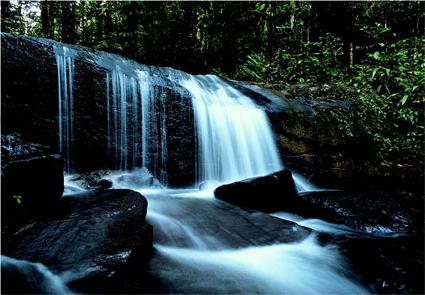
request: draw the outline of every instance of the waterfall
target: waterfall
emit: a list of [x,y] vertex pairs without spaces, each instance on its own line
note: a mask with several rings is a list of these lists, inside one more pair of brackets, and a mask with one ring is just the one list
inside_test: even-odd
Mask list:
[[227,183],[251,177],[264,175],[282,169],[282,165],[267,116],[264,110],[260,109],[252,100],[216,76],[208,75],[204,76],[189,76],[179,82],[191,93],[192,97],[199,150],[198,159],[198,182],[210,182]]
[[116,160],[115,169],[122,170],[132,169],[138,167],[144,167],[152,171],[161,181],[166,182],[166,172],[167,150],[165,121],[166,117],[164,106],[165,104],[165,94],[160,90],[155,90],[150,80],[150,76],[143,70],[128,71],[118,66],[114,69],[106,74],[106,91],[108,143],[108,151]]
[[[268,174],[284,168],[278,150],[266,112],[251,99],[225,81],[214,75],[190,75],[180,71],[167,68],[157,68],[147,67],[113,55],[105,54],[95,57],[96,64],[107,71],[105,75],[107,147],[108,155],[114,162],[110,167],[119,170],[127,170],[135,168],[146,168],[165,186],[169,178],[167,168],[174,159],[171,155],[176,143],[166,141],[172,135],[175,122],[169,121],[169,105],[175,97],[170,97],[170,87],[177,93],[183,91],[190,97],[194,120],[194,137],[197,147],[187,153],[195,153],[196,180],[195,184],[207,183],[215,185]],[[59,140],[60,151],[65,158],[65,171],[70,172],[72,168],[72,145],[74,138],[74,57],[77,53],[65,46],[54,44],[58,78]],[[297,174],[294,178],[299,190],[308,190],[312,187]]]
[[54,48],[57,67],[58,91],[58,119],[59,143],[60,153],[64,156],[65,170],[68,174],[71,170],[71,150],[74,137],[74,96],[73,92],[74,70],[74,56],[73,51],[65,46],[55,45]]
[[[204,183],[218,184],[231,182],[272,173],[283,168],[278,150],[266,112],[255,104],[250,98],[234,88],[225,81],[214,75],[190,75],[173,69],[161,69],[160,72],[170,80],[186,89],[191,94],[196,134],[192,135],[197,139],[197,184]],[[117,162],[116,169],[123,170],[139,167],[144,167],[151,171],[162,183],[166,185],[167,171],[168,149],[172,149],[167,142],[167,131],[166,94],[160,87],[154,87],[152,81],[154,75],[147,70],[135,69],[133,64],[130,68],[121,64],[106,74],[107,85],[108,127],[108,150],[114,155]],[[307,181],[297,175],[294,179],[299,189],[304,190],[310,187]]]

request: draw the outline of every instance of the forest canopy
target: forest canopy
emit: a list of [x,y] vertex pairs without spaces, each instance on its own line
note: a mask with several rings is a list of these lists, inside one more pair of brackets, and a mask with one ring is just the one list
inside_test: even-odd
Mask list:
[[327,98],[353,101],[358,106],[351,114],[335,114],[347,137],[363,137],[373,144],[372,152],[381,167],[394,167],[398,163],[418,163],[417,159],[423,160],[423,113],[425,74],[425,2],[418,1],[312,2],[299,1],[277,2],[206,2],[80,1],[1,1],[1,31],[9,33],[49,38],[66,43],[82,45],[122,55],[146,64],[172,67],[196,74],[212,73],[228,78],[256,82],[279,90],[290,84],[312,84],[329,86],[323,95]]

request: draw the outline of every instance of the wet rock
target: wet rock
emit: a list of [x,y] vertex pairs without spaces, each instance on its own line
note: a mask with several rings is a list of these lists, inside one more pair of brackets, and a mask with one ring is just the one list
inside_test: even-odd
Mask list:
[[[318,217],[334,223],[344,224],[354,229],[367,233],[376,235],[403,234],[413,235],[420,233],[423,229],[423,201],[418,197],[412,197],[408,193],[400,192],[370,191],[363,192],[345,191],[320,191],[316,192],[301,193],[299,197],[306,206],[293,212],[308,217]],[[313,209],[306,212],[305,207]]]
[[96,185],[96,189],[101,190],[105,190],[111,188],[113,185],[112,181],[105,179],[101,179]]
[[73,183],[78,183],[78,185],[85,189],[91,189],[96,188],[97,185],[99,181],[100,181],[110,174],[112,172],[109,170],[94,170],[94,171],[79,173],[81,174],[74,174],[70,177],[70,181],[75,182]]
[[[195,182],[196,141],[194,135],[194,122],[191,95],[187,91],[164,75],[160,75],[161,69],[141,65],[131,61],[124,61],[118,56],[76,46],[68,45],[75,52],[74,71],[74,137],[70,146],[71,166],[77,173],[86,173],[94,170],[117,169],[116,153],[108,149],[108,122],[106,74],[115,68],[116,61],[135,65],[125,74],[136,79],[137,70],[144,69],[152,74],[150,81],[156,101],[165,100],[160,110],[157,105],[158,112],[166,114],[164,124],[169,132],[165,133],[167,145],[172,148],[168,149],[168,157],[165,161],[165,171],[159,171],[159,163],[152,161],[146,165],[152,172],[156,178],[173,187],[189,186]],[[55,153],[59,152],[58,140],[59,136],[58,116],[57,68],[53,46],[62,44],[46,39],[17,36],[1,32],[2,69],[8,74],[2,81],[2,134],[20,134],[25,142],[33,142],[51,148]],[[132,162],[130,155],[139,155],[136,161],[140,166],[141,158],[141,137],[137,145],[128,147],[128,163]],[[158,153],[156,145],[146,152],[148,159],[154,159]],[[114,137],[111,145],[116,144]],[[132,116],[130,109],[127,115]],[[159,114],[154,115],[159,118]]]
[[292,104],[287,100],[282,99],[282,97],[275,94],[273,90],[267,89],[262,88],[256,85],[234,80],[228,80],[227,82],[233,87],[252,99],[253,99],[258,106],[269,112],[284,112],[292,109]]
[[16,134],[1,134],[1,156],[2,166],[6,165],[9,161],[20,160],[36,156],[50,154],[53,152],[51,148],[34,142],[27,142],[23,140],[20,134],[14,133]]
[[11,161],[2,169],[2,220],[4,225],[12,225],[27,222],[29,216],[47,216],[51,214],[51,206],[61,198],[64,189],[63,170],[63,159],[58,155],[52,155],[50,156],[43,156],[35,157],[23,160]]
[[[342,101],[325,101],[309,99],[303,96],[298,95],[290,100],[293,104],[299,106],[282,113],[271,113],[269,117],[276,133],[279,139],[280,149],[286,166],[290,169],[294,169],[306,175],[319,185],[329,187],[340,187],[349,183],[354,179],[353,175],[360,172],[355,168],[360,166],[357,158],[362,158],[362,166],[370,153],[362,152],[370,148],[354,139],[347,138],[339,127],[339,123],[333,115],[333,112],[348,112],[351,107]],[[311,110],[309,113],[305,110]]]
[[141,257],[149,257],[152,245],[152,227],[145,223],[147,204],[146,199],[138,193],[130,190],[108,190],[104,191],[92,191],[80,194],[64,196],[57,204],[56,217],[44,222],[37,221],[23,227],[14,233],[2,239],[2,249],[3,253],[14,258],[41,262],[54,272],[68,272],[72,274],[70,280],[75,281],[92,277],[104,277],[113,276],[120,271],[140,261]]
[[274,211],[285,208],[289,206],[293,206],[292,202],[297,202],[295,184],[290,171],[288,170],[283,170],[272,174],[260,177],[252,178],[220,186],[214,190],[215,197],[244,207],[267,211]]
[[57,82],[56,64],[54,55],[50,46],[45,45],[30,38],[19,38],[9,34],[1,33],[2,68],[6,74],[2,79],[2,97],[1,102],[2,112],[2,134],[19,134],[22,141],[37,143],[41,145],[51,147],[58,153],[57,143],[58,133],[56,124],[57,108],[57,87],[53,87]]
[[347,259],[353,267],[353,272],[360,274],[359,279],[364,285],[369,286],[372,293],[381,294],[424,294],[424,266],[423,235],[415,236],[402,236],[385,238],[381,237],[367,238],[355,238],[343,236],[331,237],[332,244],[337,245],[340,251]]

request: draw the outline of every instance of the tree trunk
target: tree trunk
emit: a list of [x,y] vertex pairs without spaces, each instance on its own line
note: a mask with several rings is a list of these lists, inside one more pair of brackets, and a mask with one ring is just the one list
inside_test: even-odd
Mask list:
[[272,57],[274,53],[275,41],[275,27],[276,3],[277,2],[273,1],[269,3],[269,10],[267,14],[268,16],[267,40],[268,40],[267,52],[269,57]]
[[74,44],[76,43],[76,21],[75,6],[75,2],[71,1],[69,2],[62,2],[61,5],[61,26],[62,24],[61,33],[61,38],[62,42]]
[[49,28],[50,26],[49,7],[49,3],[46,1],[41,1],[40,5],[41,7],[41,32],[44,37],[50,37],[50,32]]

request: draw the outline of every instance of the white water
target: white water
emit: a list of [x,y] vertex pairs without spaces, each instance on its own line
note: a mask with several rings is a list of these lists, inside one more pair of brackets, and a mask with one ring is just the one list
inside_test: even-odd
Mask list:
[[187,267],[186,271],[197,270],[206,273],[208,280],[219,283],[223,278],[234,281],[239,293],[260,294],[367,294],[366,290],[343,275],[345,273],[343,260],[335,249],[319,246],[313,235],[300,242],[288,244],[278,244],[274,245],[225,250],[209,251],[194,249],[185,249],[163,246],[156,246],[160,253]]
[[296,187],[298,192],[303,192],[320,191],[321,189],[308,181],[306,178],[297,173],[293,171],[292,172],[292,176],[296,185]]
[[65,171],[69,173],[71,170],[71,150],[74,137],[74,84],[74,52],[66,46],[56,45],[54,47],[57,66],[58,92],[58,119],[59,141],[60,153],[63,155],[65,164]]
[[365,231],[355,229],[342,224],[331,223],[320,219],[310,218],[306,219],[302,217],[295,214],[284,212],[277,212],[270,215],[292,222],[304,227],[309,228],[318,232],[327,233],[335,235],[358,235],[364,237],[376,237],[385,238],[398,237],[403,235],[398,233],[397,233],[390,229],[382,226],[376,227],[367,227]]
[[221,183],[227,183],[247,178],[264,175],[282,169],[282,165],[266,113],[255,105],[250,98],[238,91],[216,76],[209,75],[205,76],[190,76],[179,83],[191,93],[194,111],[199,149],[198,162],[198,182],[213,181]]

